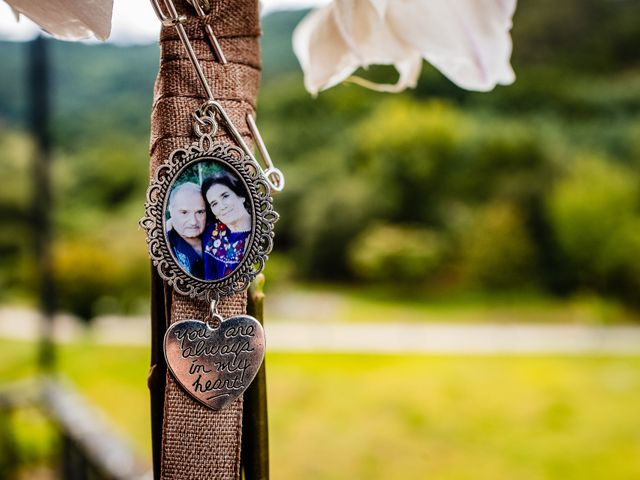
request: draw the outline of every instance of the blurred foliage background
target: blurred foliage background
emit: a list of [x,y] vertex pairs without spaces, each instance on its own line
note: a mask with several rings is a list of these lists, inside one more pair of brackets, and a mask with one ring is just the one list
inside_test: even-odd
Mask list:
[[[290,48],[291,31],[304,12],[276,12],[263,19],[264,80],[259,102],[259,122],[273,158],[288,177],[288,187],[275,201],[281,216],[277,231],[276,255],[290,267],[273,270],[272,280],[279,281],[283,272],[296,280],[406,286],[424,295],[459,295],[465,292],[531,292],[544,296],[568,296],[589,291],[637,309],[640,280],[640,206],[640,65],[637,42],[640,37],[640,3],[636,1],[568,0],[560,5],[549,0],[519,1],[513,29],[515,84],[489,93],[466,92],[453,85],[432,68],[426,65],[417,89],[393,97],[342,84],[312,100],[302,87],[301,74]],[[147,147],[152,86],[158,62],[157,46],[84,45],[52,41],[54,86],[55,188],[56,241],[54,248],[60,307],[87,318],[106,312],[132,313],[146,309],[148,267],[143,236],[135,225],[140,215],[147,182]],[[4,180],[0,196],[0,300],[29,299],[33,275],[25,223],[29,194],[29,139],[25,132],[25,44],[1,43],[0,63],[5,66],[0,81],[0,160]],[[394,80],[392,70],[374,67],[363,75],[378,80]]]
[[[640,97],[640,3],[636,0],[519,0],[513,29],[515,84],[486,93],[463,92],[426,64],[417,88],[399,95],[379,94],[346,83],[312,98],[303,90],[302,77],[290,47],[291,31],[306,11],[274,12],[263,19],[263,80],[257,119],[274,161],[287,175],[287,189],[274,200],[281,217],[276,227],[276,250],[266,268],[272,303],[281,303],[278,320],[305,322],[340,320],[379,322],[580,323],[586,317],[602,323],[637,322],[640,317]],[[635,479],[640,473],[639,431],[640,367],[637,356],[559,355],[372,355],[272,352],[267,357],[273,478],[401,478],[478,479]],[[149,114],[159,54],[156,45],[123,46],[50,42],[53,72],[54,202],[55,230],[54,255],[58,308],[88,320],[102,314],[134,314],[148,312],[149,266],[143,232],[138,227],[148,181]],[[0,225],[0,304],[36,304],[36,277],[29,221],[32,190],[32,143],[27,130],[26,44],[0,42]],[[59,368],[149,458],[148,347],[102,345],[89,329],[85,338],[58,347]],[[0,430],[12,429],[24,463],[34,465],[53,462],[54,429],[33,409],[17,412]],[[35,374],[37,342],[0,339],[0,377],[5,383]],[[393,81],[396,75],[386,67],[359,73],[380,81]],[[0,449],[0,477],[6,474],[7,449]]]

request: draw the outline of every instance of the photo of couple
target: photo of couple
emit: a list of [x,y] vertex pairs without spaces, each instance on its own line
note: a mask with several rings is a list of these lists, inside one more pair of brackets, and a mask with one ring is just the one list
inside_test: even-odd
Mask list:
[[170,193],[165,216],[165,229],[171,251],[182,269],[195,278],[212,281],[225,278],[237,268],[244,258],[252,228],[252,219],[249,206],[249,194],[245,191],[239,178],[214,162],[200,162],[193,167],[184,171],[177,179]]

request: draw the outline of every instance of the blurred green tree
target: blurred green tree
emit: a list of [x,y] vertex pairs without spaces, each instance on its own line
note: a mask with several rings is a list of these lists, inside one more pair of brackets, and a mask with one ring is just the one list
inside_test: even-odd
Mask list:
[[548,201],[549,214],[558,243],[574,277],[575,284],[581,287],[623,296],[628,300],[637,300],[637,290],[640,286],[640,267],[637,260],[640,256],[640,190],[636,175],[626,167],[614,164],[605,157],[591,154],[575,157],[569,167],[569,172],[555,187]]

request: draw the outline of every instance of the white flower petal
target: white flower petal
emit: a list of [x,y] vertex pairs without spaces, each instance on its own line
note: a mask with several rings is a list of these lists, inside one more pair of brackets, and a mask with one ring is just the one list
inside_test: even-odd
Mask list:
[[511,20],[516,4],[516,0],[433,0],[425,1],[395,0],[387,9],[388,22],[397,36],[416,47],[425,58],[455,83],[466,89],[485,91],[494,88],[497,83],[504,84],[512,83],[515,77],[509,62],[512,46],[509,32],[512,25]]
[[421,63],[416,58],[421,55],[455,83],[466,89],[485,91],[494,88],[496,84],[513,83],[515,76],[509,62],[512,46],[509,31],[517,0],[334,0],[331,4],[306,16],[294,33],[294,50],[302,66],[305,76],[305,85],[311,93],[328,88],[345,79],[358,68],[375,64],[394,65],[401,76],[395,85],[378,85],[360,78],[350,78],[356,83],[384,91],[397,91],[416,84]]
[[348,77],[347,81],[357,84],[376,91],[388,93],[398,93],[408,88],[415,88],[420,74],[423,59],[418,51],[415,54],[394,64],[395,67],[399,74],[399,80],[394,84],[380,84],[355,76]]
[[409,55],[406,59],[394,64],[395,67],[399,74],[399,79],[396,85],[399,89],[401,87],[400,91],[406,88],[415,88],[421,71],[423,60],[419,52],[417,50],[413,55]]
[[75,40],[89,37],[94,35],[101,40],[106,40],[110,34],[113,0],[5,0],[14,10],[29,18],[40,26],[44,30],[54,36],[62,39]]
[[370,0],[371,5],[374,7],[380,18],[384,18],[386,13],[387,7],[392,0]]
[[[372,3],[377,0],[341,0],[335,2],[334,15],[336,23],[344,39],[351,50],[359,57],[362,68],[374,64],[381,64],[386,65],[405,60],[417,50],[402,40],[388,27],[384,13],[379,10],[386,7]],[[392,0],[386,0],[387,6],[392,5]]]
[[334,3],[312,12],[304,18],[296,28],[293,34],[293,48],[304,72],[304,80],[306,89],[314,95],[319,91],[335,85],[345,79],[358,68],[359,64],[357,57],[349,49],[338,29],[333,12]]
[[[387,26],[384,16],[384,11],[391,0],[372,0],[375,4],[368,1],[356,0],[344,0],[332,3],[321,9],[313,12],[303,19],[294,32],[293,44],[295,52],[303,69],[305,80],[305,87],[313,94],[330,87],[348,78],[353,82],[379,91],[398,92],[408,87],[415,87],[419,74],[422,61],[418,50],[399,39]],[[400,74],[397,84],[378,84],[350,75],[359,67],[367,67],[374,64],[394,65]]]

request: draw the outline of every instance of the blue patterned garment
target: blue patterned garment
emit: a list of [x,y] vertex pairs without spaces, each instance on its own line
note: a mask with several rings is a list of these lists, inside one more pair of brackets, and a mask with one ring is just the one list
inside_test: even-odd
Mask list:
[[224,223],[219,222],[206,226],[203,237],[204,265],[204,280],[215,280],[223,278],[232,273],[238,266],[244,257],[247,241],[251,231],[237,232],[231,232]]

